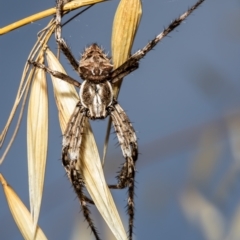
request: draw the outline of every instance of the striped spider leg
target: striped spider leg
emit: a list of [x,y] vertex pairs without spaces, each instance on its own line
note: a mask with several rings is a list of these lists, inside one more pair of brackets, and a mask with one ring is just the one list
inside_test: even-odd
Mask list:
[[81,146],[82,136],[84,133],[84,124],[86,119],[103,119],[109,116],[112,118],[113,125],[125,159],[126,160],[118,176],[118,183],[115,185],[109,185],[109,188],[120,189],[128,187],[128,202],[129,226],[129,239],[132,240],[133,230],[134,208],[134,191],[135,165],[138,155],[137,139],[133,127],[124,111],[113,96],[112,85],[117,82],[130,73],[138,68],[139,62],[155,45],[183,22],[204,0],[200,0],[183,14],[172,22],[166,29],[158,35],[143,48],[135,53],[124,63],[121,66],[114,70],[109,58],[97,44],[93,44],[86,48],[79,62],[77,62],[66,43],[61,36],[61,26],[62,8],[67,0],[58,0],[57,2],[55,38],[61,50],[83,81],[82,84],[65,74],[52,70],[44,65],[33,61],[28,61],[35,66],[43,69],[50,74],[58,78],[68,82],[80,88],[79,96],[79,100],[69,121],[63,137],[62,156],[63,165],[79,199],[82,207],[84,216],[94,234],[96,239],[100,239],[91,219],[89,210],[86,203],[94,203],[83,194],[84,182],[76,163],[78,159]]

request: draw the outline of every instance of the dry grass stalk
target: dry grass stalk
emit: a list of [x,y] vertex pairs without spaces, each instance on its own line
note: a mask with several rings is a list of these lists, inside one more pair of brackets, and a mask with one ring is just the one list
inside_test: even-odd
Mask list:
[[[21,27],[25,25],[41,19],[47,17],[56,13],[56,8],[51,8],[30,16],[26,18],[20,20],[2,28],[0,28],[0,35],[2,35]],[[81,7],[85,6],[102,2],[107,1],[105,0],[73,0],[65,5],[64,8],[64,9],[66,12],[74,10]]]

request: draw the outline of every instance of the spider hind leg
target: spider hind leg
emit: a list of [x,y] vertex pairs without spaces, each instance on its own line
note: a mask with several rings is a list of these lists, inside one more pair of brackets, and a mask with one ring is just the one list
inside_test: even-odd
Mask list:
[[83,192],[85,186],[83,178],[80,170],[78,166],[79,154],[80,147],[81,145],[84,126],[85,121],[87,117],[86,116],[86,112],[83,106],[79,102],[76,106],[74,111],[69,121],[63,136],[62,158],[62,162],[68,177],[77,195],[80,202],[82,208],[83,214],[89,225],[96,239],[96,240],[100,240],[100,238],[96,228],[94,225],[93,221],[90,216],[90,211],[86,203],[95,204],[92,200],[85,196]]
[[129,120],[126,114],[119,104],[115,101],[111,107],[110,113],[112,120],[123,154],[123,155],[126,160],[117,178],[119,183],[115,185],[109,185],[109,188],[116,189],[122,189],[128,186],[128,202],[127,206],[129,217],[129,239],[132,240],[133,229],[134,211],[134,195],[135,173],[135,163],[137,159],[138,155],[138,151],[137,140],[135,132],[132,125]]

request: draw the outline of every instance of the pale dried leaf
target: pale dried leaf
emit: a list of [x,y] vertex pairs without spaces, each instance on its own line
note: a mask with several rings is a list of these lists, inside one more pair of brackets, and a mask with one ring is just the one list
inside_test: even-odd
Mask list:
[[85,181],[87,189],[93,200],[95,204],[102,216],[105,220],[112,231],[117,240],[126,240],[127,238],[126,233],[123,226],[110,192],[110,191],[106,183],[99,156],[96,144],[92,133],[90,128],[87,128],[83,137],[83,146],[82,148],[79,167],[81,167],[82,171]]
[[[112,55],[112,59],[115,69],[121,65],[129,58],[131,51],[133,42],[141,19],[142,13],[142,9],[141,0],[121,0],[116,11],[113,24],[112,33],[111,45]],[[113,88],[114,94],[117,98],[121,84],[122,81],[119,81]]]
[[[40,211],[43,189],[45,173],[46,161],[47,156],[48,136],[48,100],[47,85],[45,71],[41,69],[36,69],[32,82],[31,93],[29,100],[28,112],[27,121],[27,141],[28,163],[28,169],[30,204],[30,208],[34,224],[34,228],[36,227]],[[35,230],[33,228],[33,233]]]
[[[94,138],[91,128],[88,121],[86,121],[85,128],[85,134],[83,135],[82,148],[81,146],[80,160],[78,166],[81,172],[85,181],[86,187],[94,202],[99,211],[105,220],[117,239],[126,240],[127,238],[124,228],[109,190],[105,180],[103,171],[101,165],[97,147]],[[68,121],[76,105],[79,100],[78,94],[73,86],[63,81],[56,78],[52,77],[54,88],[54,93],[59,113],[60,125],[63,133]],[[59,71],[65,73],[64,69],[51,51],[47,49],[46,53],[48,64],[51,69]]]
[[[60,79],[51,76],[53,85],[54,93],[55,100],[57,105],[59,116],[60,125],[62,132],[63,133],[67,125],[68,121],[70,117],[73,112],[76,105],[79,100],[78,94],[74,86]],[[48,48],[46,51],[46,57],[48,64],[48,65],[52,70],[56,70],[58,71],[66,74],[65,70],[64,69],[55,56]]]
[[[31,215],[26,207],[11,187],[6,181],[2,175],[0,173],[0,181],[3,187],[4,192],[11,212],[14,219],[24,239],[28,240],[32,240],[33,232],[32,233],[33,225]],[[35,238],[35,240],[45,240],[47,239],[40,227],[37,227]]]
[[[112,59],[115,69],[121,65],[129,58],[135,36],[141,19],[142,13],[142,9],[141,0],[121,0],[116,11],[113,24],[112,33],[111,45],[112,55]],[[104,145],[103,154],[103,158],[102,162],[104,163],[106,156],[111,126],[111,119],[109,119],[105,138]],[[113,87],[114,96],[117,98],[118,96],[122,81],[117,82]]]
[[182,195],[181,202],[183,209],[184,213],[185,213],[187,218],[192,222],[193,222],[201,228],[207,240],[216,240],[223,239],[224,233],[224,229],[225,223],[224,218],[220,211],[209,201],[202,195],[197,191],[193,189],[187,189]]
[[118,6],[117,10],[115,14],[112,32],[112,57],[115,69],[122,64],[128,59],[131,51],[132,46],[141,18],[142,13],[141,0],[121,0]]

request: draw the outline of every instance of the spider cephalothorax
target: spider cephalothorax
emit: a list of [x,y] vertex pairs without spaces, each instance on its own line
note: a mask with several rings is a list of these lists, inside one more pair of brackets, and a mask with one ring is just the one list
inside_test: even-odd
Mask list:
[[94,82],[100,82],[106,80],[113,68],[113,66],[110,61],[110,60],[100,47],[95,43],[85,49],[84,53],[83,53],[80,61],[79,66],[80,77],[84,80],[88,80]]
[[145,56],[157,43],[174,29],[201,4],[205,0],[200,0],[182,15],[176,19],[160,34],[143,48],[134,54],[124,63],[114,71],[110,60],[100,47],[95,43],[85,49],[80,62],[76,61],[65,41],[61,36],[61,21],[63,4],[70,0],[57,0],[56,15],[56,27],[55,34],[56,40],[60,48],[67,58],[74,69],[83,80],[82,84],[65,74],[51,69],[40,63],[32,61],[28,61],[36,67],[44,69],[45,71],[58,78],[68,82],[80,88],[79,96],[79,100],[69,121],[63,136],[62,149],[62,162],[69,178],[80,201],[84,215],[96,239],[100,239],[98,234],[90,217],[90,213],[86,202],[94,203],[83,194],[84,182],[81,176],[81,173],[76,164],[78,159],[84,131],[84,125],[86,118],[95,119],[107,118],[108,114],[111,118],[123,155],[126,160],[117,178],[119,182],[115,185],[109,185],[109,188],[122,189],[128,186],[128,194],[127,209],[129,216],[129,239],[132,240],[133,230],[134,208],[134,195],[135,163],[138,157],[138,150],[136,134],[128,117],[124,111],[113,96],[112,84],[116,83],[133,71],[137,69],[139,60]]

